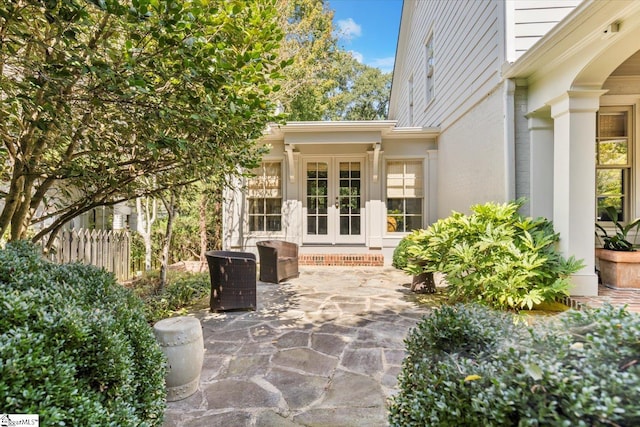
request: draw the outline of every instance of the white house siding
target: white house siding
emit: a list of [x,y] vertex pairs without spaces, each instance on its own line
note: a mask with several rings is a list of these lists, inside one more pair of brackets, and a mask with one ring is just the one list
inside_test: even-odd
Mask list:
[[[513,150],[508,149],[505,137],[507,131],[505,111],[509,104],[505,100],[500,68],[505,61],[504,30],[504,3],[497,0],[485,1],[405,1],[401,31],[409,31],[400,37],[399,49],[406,50],[408,54],[399,53],[394,78],[390,119],[397,119],[400,126],[408,125],[408,104],[405,99],[409,78],[413,75],[414,89],[414,126],[439,126],[441,133],[438,138],[438,198],[437,211],[439,217],[447,216],[452,210],[467,211],[472,204],[493,200],[506,201],[515,191],[509,191],[511,176]],[[425,44],[432,33],[434,48],[434,98],[427,106],[425,93]]]
[[[408,82],[413,75],[414,106],[413,111],[414,125],[446,128],[495,89],[500,80],[499,68],[503,61],[500,27],[502,9],[498,0],[465,2],[459,1],[418,1],[414,4],[406,0],[403,19],[408,18],[409,22],[403,21],[401,31],[408,31],[409,36],[401,35],[399,48],[409,53],[399,53],[394,78],[390,119],[398,119],[398,126],[409,126]],[[425,44],[431,34],[433,36],[434,62],[434,99],[427,106],[426,97],[426,62]]]
[[507,0],[506,4],[507,14],[513,13],[513,31],[512,35],[514,39],[513,47],[514,51],[508,53],[508,60],[512,62],[519,57],[538,41],[542,37],[573,10],[583,0]]

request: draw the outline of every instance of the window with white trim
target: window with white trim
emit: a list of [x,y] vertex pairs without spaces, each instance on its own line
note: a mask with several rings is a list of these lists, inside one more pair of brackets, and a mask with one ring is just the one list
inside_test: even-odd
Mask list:
[[248,202],[249,210],[248,215],[249,227],[249,231],[254,232],[266,232],[281,231],[282,223],[282,181],[281,176],[282,168],[280,162],[263,162],[261,166],[253,172],[255,175],[248,180]]
[[386,180],[387,232],[409,232],[413,230],[422,228],[423,224],[423,201],[424,193],[423,164],[422,160],[388,160],[386,166]]
[[426,87],[425,96],[425,108],[434,98],[434,56],[433,39],[433,35],[430,35],[425,45],[425,89]]
[[633,130],[632,116],[633,106],[621,106],[619,107],[601,107],[597,114],[596,127],[596,217],[598,221],[611,221],[605,211],[607,207],[612,206],[616,209],[619,221],[626,221],[630,219],[630,197],[631,193]]

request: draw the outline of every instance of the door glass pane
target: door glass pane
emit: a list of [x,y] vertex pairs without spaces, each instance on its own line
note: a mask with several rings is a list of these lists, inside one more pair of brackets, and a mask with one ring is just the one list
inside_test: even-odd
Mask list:
[[310,219],[308,220],[307,229],[307,233],[311,235],[313,235],[317,234],[317,225],[315,219]]
[[341,216],[340,219],[340,234],[343,235],[348,235],[350,234],[349,229],[349,217],[347,216]]
[[328,164],[326,163],[317,163],[317,171],[318,178],[324,179],[328,179]]
[[321,216],[323,217],[318,217],[318,233],[316,233],[320,235],[324,235],[328,234],[328,229],[327,225],[328,221],[326,216]]
[[309,162],[307,165],[307,234],[316,235],[326,235],[328,231],[327,226],[328,202],[328,164],[325,162]]
[[360,228],[361,230],[360,222],[361,220],[359,216],[352,216],[351,219],[351,234],[354,235],[360,235]]
[[339,167],[339,215],[340,213],[339,223],[340,235],[360,235],[361,214],[360,210],[361,204],[361,184],[360,171],[361,167],[360,162],[340,162]]

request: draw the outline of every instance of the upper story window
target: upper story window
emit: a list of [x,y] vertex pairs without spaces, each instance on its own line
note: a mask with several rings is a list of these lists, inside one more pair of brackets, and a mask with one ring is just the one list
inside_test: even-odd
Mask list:
[[423,189],[424,185],[423,174],[423,164],[422,160],[391,160],[387,162],[386,172],[387,214],[387,232],[409,232],[423,227],[423,215],[422,211],[423,201]]
[[434,98],[434,56],[433,39],[433,35],[430,35],[425,44],[425,102],[425,108]]
[[280,162],[263,162],[261,166],[253,172],[256,174],[248,180],[248,197],[249,211],[248,215],[249,225],[249,231],[256,232],[264,232],[281,231],[282,223],[282,183],[281,174],[282,170]]
[[630,217],[630,199],[631,191],[633,132],[632,113],[633,109],[630,105],[620,107],[601,107],[597,114],[596,131],[596,215],[597,221],[612,221],[605,213],[605,208],[609,206],[615,207],[618,214],[617,221],[627,221]]

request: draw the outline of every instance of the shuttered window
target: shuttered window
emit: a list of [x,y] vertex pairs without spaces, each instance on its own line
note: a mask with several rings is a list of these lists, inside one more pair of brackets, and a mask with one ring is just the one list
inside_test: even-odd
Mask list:
[[282,205],[281,162],[264,162],[259,168],[254,171],[255,175],[248,180],[247,192],[249,208],[248,218],[249,222],[249,231],[256,232],[281,231],[282,217]]
[[408,232],[417,229],[422,228],[423,220],[423,212],[422,212],[424,193],[423,162],[420,160],[395,160],[387,162],[386,173],[387,232]]

